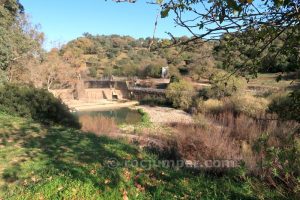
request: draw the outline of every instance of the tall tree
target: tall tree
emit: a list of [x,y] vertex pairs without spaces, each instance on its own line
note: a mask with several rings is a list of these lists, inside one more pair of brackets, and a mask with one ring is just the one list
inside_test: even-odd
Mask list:
[[59,54],[59,50],[57,49],[52,49],[45,57],[43,61],[40,63],[36,63],[36,65],[32,65],[29,69],[30,73],[30,80],[35,86],[47,88],[48,90],[56,88],[68,88],[73,87],[77,79],[77,75],[76,68],[71,66],[68,62],[64,61],[62,57]]
[[0,3],[0,66],[0,70],[5,73],[10,81],[14,80],[16,76],[21,75],[16,72],[22,72],[22,64],[24,64],[24,60],[38,57],[42,53],[41,45],[44,39],[44,35],[38,31],[38,27],[31,25],[28,19],[24,13],[24,9],[22,5],[16,0],[2,0]]
[[[193,38],[187,41],[174,40],[174,43],[183,45],[195,40],[220,40],[224,35],[233,33],[238,34],[247,32],[250,34],[247,41],[243,41],[250,47],[248,48],[256,51],[251,52],[251,56],[246,58],[241,65],[236,65],[235,73],[249,71],[252,73],[257,73],[253,68],[258,66],[253,65],[253,60],[262,59],[261,55],[267,50],[271,48],[275,41],[281,36],[286,34],[279,48],[276,48],[276,55],[287,54],[293,55],[299,57],[300,39],[300,0],[157,0],[152,2],[162,7],[161,17],[167,17],[171,12],[175,15],[174,19],[178,26],[184,27],[189,31]],[[125,0],[121,2],[133,2]],[[230,39],[234,40],[234,36]],[[174,38],[171,33],[168,33]]]

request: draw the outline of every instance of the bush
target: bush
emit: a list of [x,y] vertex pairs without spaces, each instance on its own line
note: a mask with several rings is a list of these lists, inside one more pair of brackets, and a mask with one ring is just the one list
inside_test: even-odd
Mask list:
[[280,96],[276,98],[273,99],[269,107],[270,112],[275,112],[281,119],[288,120],[295,120],[298,122],[300,122],[300,90],[290,93],[288,96]]
[[160,78],[161,78],[162,68],[160,65],[150,64],[148,65],[147,65],[143,71],[143,76],[145,77],[149,76],[147,77]]
[[246,81],[238,78],[233,75],[229,76],[229,74],[225,72],[221,71],[219,71],[210,77],[211,87],[208,92],[209,96],[213,98],[220,98],[228,96],[231,96],[238,93],[246,88]]
[[[206,101],[203,101],[203,102],[198,104],[198,109],[202,111],[200,112],[214,114],[218,114],[222,112],[223,110],[224,112],[224,103],[222,101],[214,99],[210,99]],[[200,107],[201,103],[203,105]]]
[[224,112],[232,112],[237,114],[241,114],[242,113],[248,116],[255,117],[264,115],[268,107],[269,101],[266,99],[262,98],[258,98],[248,94],[244,94],[243,96],[234,95],[234,96],[220,100],[214,99],[209,99],[205,101],[201,99],[196,100],[196,107],[198,111],[199,112],[209,114],[220,114]]
[[227,107],[233,107],[231,108],[234,112],[239,113],[243,113],[249,116],[251,116],[255,117],[261,115],[262,115],[266,112],[269,103],[267,99],[262,98],[258,98],[248,94],[246,94],[242,96],[235,95],[231,97],[230,98],[228,102],[227,100]]
[[221,130],[212,126],[202,127],[198,125],[184,124],[174,124],[172,128],[173,128],[172,138],[175,142],[177,150],[181,158],[192,160],[196,160],[200,161],[204,159],[205,160],[219,159],[226,160],[240,160],[241,158],[239,146],[237,142],[231,138],[228,131]]
[[269,183],[273,187],[280,191],[285,195],[291,197],[292,200],[295,195],[299,200],[300,188],[300,146],[299,129],[299,125],[287,124],[288,126],[280,127],[276,127],[273,133],[267,132],[261,135],[254,143],[253,148],[256,154],[261,160],[259,164],[261,167],[260,173],[261,177]]
[[194,95],[195,91],[192,85],[189,83],[183,80],[178,81],[180,82],[174,82],[169,85],[166,91],[166,96],[168,100],[170,100],[175,108],[188,109],[192,103],[192,99]]
[[93,67],[95,66],[89,68],[89,75],[94,78],[98,77],[97,76],[97,67]]
[[0,85],[3,84],[8,81],[8,77],[6,73],[4,72],[6,71],[0,70]]
[[159,97],[148,95],[147,95],[139,101],[141,102],[139,103],[146,105],[154,106],[157,105],[162,106],[169,105],[169,103],[165,97]]
[[179,82],[180,81],[180,77],[176,75],[172,75],[170,78],[170,83]]
[[56,123],[76,128],[81,127],[76,117],[70,113],[68,107],[46,90],[42,89],[38,89],[28,85],[6,84],[0,87],[0,111],[14,115],[22,117],[28,117],[46,124]]

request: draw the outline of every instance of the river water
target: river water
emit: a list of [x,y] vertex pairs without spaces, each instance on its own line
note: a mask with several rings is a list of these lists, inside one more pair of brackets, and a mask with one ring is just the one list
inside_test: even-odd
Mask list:
[[77,113],[79,117],[85,115],[89,115],[93,117],[102,116],[114,119],[117,124],[125,124],[123,123],[132,124],[136,124],[140,122],[142,117],[140,113],[136,110],[131,109],[127,108],[119,108],[121,109],[117,109],[102,111],[95,111],[83,112],[79,112]]

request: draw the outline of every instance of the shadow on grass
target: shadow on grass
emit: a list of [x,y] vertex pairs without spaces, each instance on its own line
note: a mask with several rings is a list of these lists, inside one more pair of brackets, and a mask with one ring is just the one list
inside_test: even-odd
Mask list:
[[[45,176],[44,178],[61,174],[66,174],[68,178],[85,182],[92,182],[94,186],[103,190],[105,189],[104,185],[100,181],[108,178],[110,181],[109,186],[115,187],[119,184],[121,168],[116,168],[112,170],[107,164],[107,160],[112,158],[121,162],[124,161],[123,154],[134,155],[138,152],[136,148],[121,142],[104,137],[99,137],[91,133],[83,133],[80,131],[73,129],[68,129],[57,127],[50,127],[44,128],[41,135],[41,127],[32,126],[30,122],[26,122],[21,124],[17,131],[9,123],[2,127],[11,132],[11,134],[0,134],[3,139],[2,140],[9,141],[19,145],[25,149],[26,157],[35,162],[45,161],[47,162],[42,164],[45,165],[40,171],[35,171],[34,174],[41,174]],[[16,161],[10,168],[4,170],[2,177],[8,183],[14,182],[18,180],[19,165],[20,161]],[[3,145],[9,145],[6,141]]]
[[[16,132],[13,126],[7,125],[6,129],[11,129],[13,134],[6,135],[7,139],[13,142],[23,148],[26,155],[27,161],[31,163],[28,170],[33,172],[23,174],[21,167],[23,160],[16,160],[14,164],[6,168],[2,176],[7,185],[14,182],[22,184],[23,179],[30,179],[34,181],[34,184],[28,186],[28,191],[35,192],[39,190],[37,185],[45,188],[49,187],[50,182],[56,178],[63,180],[58,184],[70,184],[66,187],[71,187],[73,181],[77,181],[83,183],[91,183],[95,191],[100,190],[103,196],[106,191],[110,192],[114,190],[118,197],[122,196],[122,188],[126,187],[136,192],[139,187],[144,188],[146,196],[156,199],[167,199],[174,198],[174,195],[184,197],[187,195],[193,199],[205,197],[219,199],[255,199],[252,195],[244,194],[245,192],[240,183],[229,180],[223,177],[212,177],[197,173],[187,172],[183,170],[173,170],[164,168],[156,167],[144,170],[140,173],[133,167],[129,169],[123,166],[119,166],[112,169],[107,164],[107,159],[113,158],[121,163],[128,159],[140,159],[138,155],[139,151],[133,146],[105,137],[99,137],[90,133],[84,133],[77,130],[58,127],[40,127],[27,121],[20,123],[20,126]],[[131,174],[129,180],[124,179],[124,170],[129,170]],[[50,190],[51,195],[56,195],[57,189]],[[21,191],[11,195],[21,195],[27,192]],[[135,193],[129,193],[128,197],[134,197]],[[35,176],[39,176],[40,181],[36,180]],[[67,193],[60,197],[64,198]]]

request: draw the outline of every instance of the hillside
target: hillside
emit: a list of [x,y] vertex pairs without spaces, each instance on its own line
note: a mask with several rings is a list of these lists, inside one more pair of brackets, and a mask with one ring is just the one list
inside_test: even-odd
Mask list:
[[[202,44],[194,42],[189,50],[183,50],[182,47],[175,46],[168,48],[160,48],[171,44],[172,41],[165,39],[155,39],[152,46],[151,50],[149,50],[149,45],[153,39],[147,38],[135,39],[129,36],[109,35],[110,36],[98,35],[93,36],[93,35],[87,33],[63,46],[61,50],[61,56],[72,64],[78,64],[84,68],[86,75],[93,78],[97,77],[113,75],[120,76],[134,76],[160,78],[161,76],[161,68],[167,66],[171,67],[171,74],[180,75],[180,72],[184,74],[187,70],[190,72],[196,70],[198,63],[200,68],[212,67],[213,63],[212,49],[214,44],[210,43]],[[182,41],[186,41],[190,38],[184,37],[178,39]],[[200,60],[201,55],[207,57]]]
[[[187,45],[172,45],[174,41],[167,39],[160,39],[156,38],[151,46],[152,38],[145,38],[136,39],[129,36],[111,35],[92,35],[86,32],[83,36],[69,42],[60,49],[60,54],[63,60],[68,62],[75,67],[80,67],[84,77],[88,78],[96,78],[113,75],[118,76],[126,76],[130,77],[135,76],[142,78],[150,77],[157,78],[161,78],[161,68],[167,66],[171,69],[169,75],[189,77],[196,81],[208,78],[219,70],[224,70],[228,72],[232,72],[238,68],[243,67],[243,60],[251,59],[251,55],[244,50],[249,46],[236,46],[232,49],[228,49],[229,44],[226,38],[222,38],[219,42],[215,42],[199,40],[191,41],[191,38],[186,37],[176,38],[177,42],[185,42]],[[243,76],[254,78],[251,75],[258,73],[271,73],[294,72],[298,69],[296,60],[292,59],[287,56],[279,57],[274,56],[272,51],[265,51],[261,62],[252,61],[248,63],[249,67],[257,67],[257,70],[249,74],[241,72]],[[279,47],[281,39],[276,44],[275,47]]]

